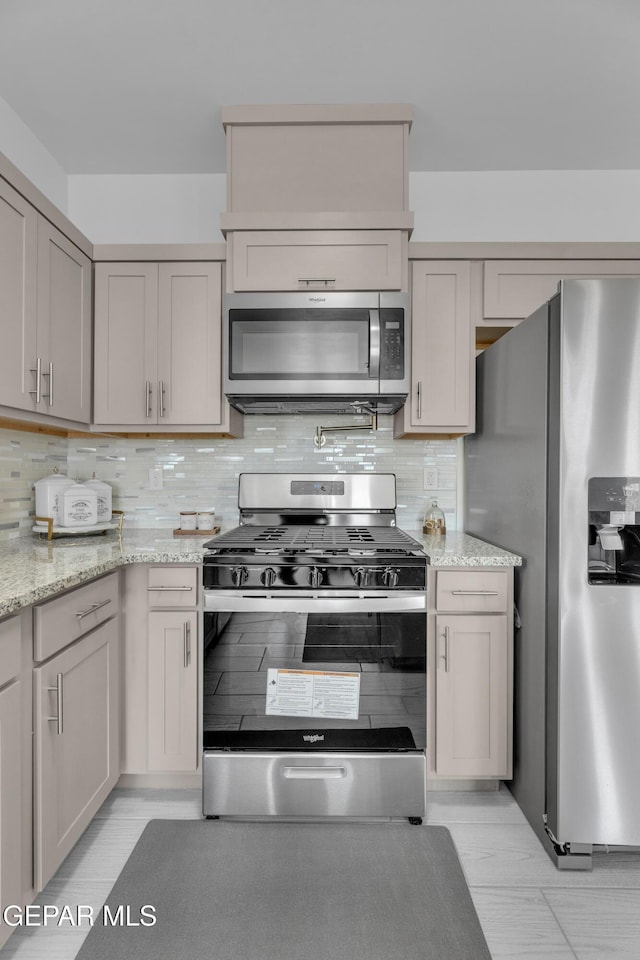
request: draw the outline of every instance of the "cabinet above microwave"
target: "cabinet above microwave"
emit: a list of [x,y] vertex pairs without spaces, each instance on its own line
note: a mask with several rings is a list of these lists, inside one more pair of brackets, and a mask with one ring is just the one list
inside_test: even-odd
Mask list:
[[302,293],[272,293],[230,294],[225,297],[223,327],[224,371],[224,390],[230,403],[244,413],[345,413],[366,412],[393,413],[404,404],[409,388],[410,312],[408,295],[398,293],[347,293],[311,291]]

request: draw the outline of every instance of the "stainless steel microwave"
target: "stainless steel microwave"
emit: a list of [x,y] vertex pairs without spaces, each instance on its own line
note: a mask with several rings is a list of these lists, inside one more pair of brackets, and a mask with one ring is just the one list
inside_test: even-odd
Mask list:
[[244,413],[346,413],[362,412],[394,413],[405,402],[409,389],[410,314],[408,295],[394,292],[356,293],[307,291],[288,293],[232,293],[225,297],[223,323],[224,391],[230,403]]

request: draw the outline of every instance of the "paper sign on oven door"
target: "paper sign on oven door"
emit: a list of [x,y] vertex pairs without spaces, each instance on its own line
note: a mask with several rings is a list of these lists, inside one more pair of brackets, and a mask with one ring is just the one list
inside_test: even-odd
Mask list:
[[360,673],[351,672],[317,671],[269,668],[267,674],[266,715],[293,716],[340,719],[359,719],[359,697]]

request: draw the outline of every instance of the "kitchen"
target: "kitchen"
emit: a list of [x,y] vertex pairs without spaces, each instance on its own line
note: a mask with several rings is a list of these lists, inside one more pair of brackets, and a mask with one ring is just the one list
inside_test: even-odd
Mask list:
[[[31,485],[57,464],[61,471],[89,478],[93,474],[114,485],[115,501],[136,530],[164,527],[170,534],[182,509],[213,509],[226,526],[237,522],[237,473],[268,468],[284,472],[368,468],[396,474],[398,481],[398,526],[409,531],[419,529],[426,502],[435,495],[445,512],[449,532],[463,527],[461,440],[394,438],[393,417],[381,416],[376,433],[368,429],[329,437],[320,451],[313,444],[317,420],[306,416],[244,417],[244,438],[154,438],[44,436],[26,431],[2,430],[3,460],[10,462],[2,507],[2,534],[7,537],[30,535]],[[488,276],[495,276],[499,291],[505,276],[504,263],[516,255],[530,266],[535,260],[592,260],[629,261],[638,258],[628,197],[637,187],[634,169],[616,170],[616,162],[601,157],[597,169],[583,171],[578,152],[564,170],[490,167],[471,174],[450,165],[429,172],[418,166],[410,175],[410,204],[415,220],[410,243],[412,260],[495,260],[496,271],[484,273],[486,297]],[[216,228],[226,208],[223,173],[177,176],[174,169],[146,177],[125,168],[111,175],[93,173],[62,175],[59,166],[18,122],[19,114],[7,106],[6,141],[0,147],[14,164],[56,203],[94,244],[103,244],[102,260],[114,256],[108,245],[148,243],[222,244]],[[489,306],[476,325],[482,333],[519,317],[518,313]],[[524,917],[549,916],[548,900],[523,897],[519,904]],[[393,97],[374,93],[349,98],[350,102],[378,100],[416,101],[411,91]],[[162,467],[163,489],[151,491],[149,470]],[[479,890],[486,915],[500,909],[485,891]],[[409,144],[426,134],[416,114]],[[319,422],[338,426],[345,420],[323,416]],[[290,92],[275,99],[284,103],[300,97]],[[549,928],[550,939],[560,936],[555,919]],[[237,93],[224,98],[222,104],[242,101]],[[246,102],[263,102],[256,92]],[[532,310],[546,295],[529,305]]]

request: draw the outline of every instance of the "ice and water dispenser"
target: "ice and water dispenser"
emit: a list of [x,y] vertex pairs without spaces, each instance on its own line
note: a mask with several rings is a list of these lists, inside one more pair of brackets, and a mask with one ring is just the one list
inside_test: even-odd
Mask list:
[[588,550],[588,583],[593,584],[640,584],[640,477],[593,477],[589,480],[588,491],[589,531]]

